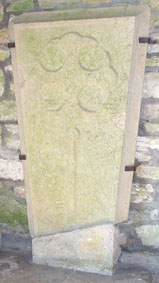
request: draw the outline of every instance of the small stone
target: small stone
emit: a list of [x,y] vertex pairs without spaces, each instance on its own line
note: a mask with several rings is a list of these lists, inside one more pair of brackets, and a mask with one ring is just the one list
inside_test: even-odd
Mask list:
[[131,203],[135,203],[148,202],[152,202],[153,200],[153,189],[152,191],[148,190],[149,189],[145,186],[140,186],[136,184],[133,184],[131,195]]
[[106,225],[98,226],[92,228],[82,229],[64,233],[49,236],[45,236],[33,239],[33,262],[39,264],[46,264],[52,266],[57,266],[66,268],[70,268],[87,272],[92,272],[104,274],[112,274],[113,269],[116,265],[120,255],[119,238],[119,230],[111,224]]
[[135,229],[138,236],[141,240],[143,245],[150,246],[159,247],[159,225],[143,225],[139,227],[138,227]]
[[4,75],[2,70],[0,70],[0,96],[4,95],[3,94],[4,88]]
[[34,0],[17,0],[17,1],[12,3],[7,10],[7,12],[12,12],[16,14],[20,14],[27,10],[29,10],[33,9],[34,6],[33,1]]
[[159,179],[159,167],[147,166],[139,166],[138,168],[137,166],[136,175],[141,178],[145,178],[157,180]]
[[63,7],[67,6],[68,8],[73,6],[73,5],[81,3],[81,1],[79,0],[39,0],[39,3],[40,7],[48,9],[46,8],[50,8]]
[[3,100],[2,102],[1,100],[0,107],[0,121],[13,120],[17,120],[17,112],[16,105],[15,101],[11,100]]
[[17,198],[20,198],[25,199],[26,197],[26,192],[24,187],[15,187],[14,190],[14,192]]
[[3,61],[9,57],[10,53],[8,49],[9,48],[4,48],[2,49],[1,47],[0,52],[0,61]]
[[23,172],[22,163],[17,161],[11,160],[6,160],[0,159],[0,178],[6,179],[10,179],[15,181],[17,180],[21,180],[22,182],[23,178]]

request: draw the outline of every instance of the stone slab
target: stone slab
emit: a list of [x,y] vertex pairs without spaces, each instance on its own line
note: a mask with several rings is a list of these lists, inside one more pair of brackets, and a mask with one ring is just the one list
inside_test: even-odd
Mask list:
[[133,172],[125,172],[125,165],[133,165],[140,109],[141,96],[147,44],[138,44],[139,36],[148,36],[149,8],[143,7],[126,9],[121,8],[97,9],[90,9],[60,12],[34,13],[28,18],[25,14],[12,20],[10,24],[10,40],[16,42],[16,49],[12,49],[12,59],[15,79],[22,152],[26,154],[28,160],[23,162],[25,174],[25,182],[27,189],[27,198],[30,229],[32,236],[46,235],[88,225],[93,225],[110,222],[120,222],[127,219],[129,207],[131,185]]
[[33,262],[39,264],[43,264],[51,266],[55,266],[74,269],[89,272],[105,274],[112,274],[113,270],[117,263],[118,259],[120,255],[119,238],[119,230],[111,224],[109,225],[104,225],[91,228],[78,230],[70,232],[62,233],[51,236],[46,236],[33,239],[32,243],[33,255]]

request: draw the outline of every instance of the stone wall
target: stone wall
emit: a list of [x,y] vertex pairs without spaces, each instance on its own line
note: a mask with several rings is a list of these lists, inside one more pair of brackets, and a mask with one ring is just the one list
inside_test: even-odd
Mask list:
[[[13,233],[27,235],[28,229],[26,210],[25,190],[23,180],[23,172],[21,164],[19,160],[20,146],[14,90],[10,52],[7,47],[8,37],[8,33],[7,28],[10,17],[21,14],[25,11],[29,14],[33,11],[38,11],[39,13],[44,10],[72,9],[76,8],[101,7],[147,4],[151,7],[151,17],[150,36],[159,39],[159,2],[156,0],[33,0],[1,0],[0,3],[0,223],[0,227],[4,236]],[[132,188],[130,212],[128,222],[119,225],[121,233],[120,238],[120,242],[123,251],[128,253],[139,252],[156,253],[156,257],[159,250],[159,151],[159,45],[148,45],[145,74],[139,131],[136,147],[136,159],[141,165],[134,177]]]

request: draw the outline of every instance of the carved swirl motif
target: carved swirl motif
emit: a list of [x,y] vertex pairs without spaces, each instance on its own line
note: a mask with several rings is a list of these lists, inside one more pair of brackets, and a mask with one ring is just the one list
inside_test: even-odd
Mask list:
[[45,48],[40,57],[39,62],[41,66],[45,71],[52,72],[56,72],[62,69],[64,62],[64,56],[63,52],[60,48],[53,45],[53,43],[49,43]]
[[90,112],[96,112],[100,105],[106,103],[107,99],[106,94],[103,88],[99,86],[92,85],[90,86],[84,87],[84,88],[80,90],[78,97],[78,105],[83,111]]
[[83,69],[90,72],[99,70],[104,64],[105,62],[106,53],[96,44],[90,44],[90,45],[85,47],[80,51],[79,58],[79,63],[82,68]]

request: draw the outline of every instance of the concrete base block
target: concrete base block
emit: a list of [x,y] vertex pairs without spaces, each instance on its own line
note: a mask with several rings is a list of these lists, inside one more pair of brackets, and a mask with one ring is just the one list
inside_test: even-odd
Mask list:
[[111,275],[117,263],[121,251],[119,245],[119,232],[117,228],[110,224],[108,225],[103,225],[85,229],[81,229],[69,232],[61,233],[55,235],[47,236],[40,237],[33,239],[32,243],[33,253],[33,262],[39,264],[46,264],[46,265],[66,268],[96,273]]

